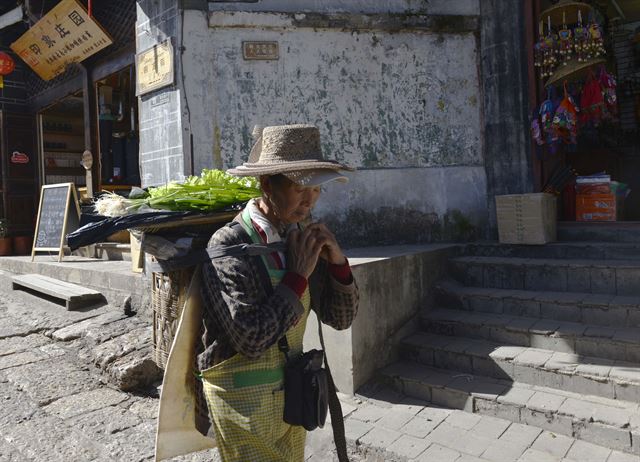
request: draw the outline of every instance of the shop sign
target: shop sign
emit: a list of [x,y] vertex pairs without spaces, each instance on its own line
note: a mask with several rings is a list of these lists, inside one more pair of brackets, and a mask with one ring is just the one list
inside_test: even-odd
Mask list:
[[272,41],[246,41],[242,42],[243,58],[246,60],[279,60],[279,51],[278,42]]
[[152,48],[136,55],[136,61],[137,77],[136,82],[137,88],[136,95],[139,96],[169,85],[174,84],[174,65],[173,61],[174,57],[172,44],[170,39],[162,43],[156,45]]
[[84,7],[76,0],[63,0],[50,11],[15,42],[11,45],[11,49],[27,63],[42,79],[47,81],[64,72],[67,65],[71,63],[80,62],[112,44],[112,39],[108,34],[87,12]]
[[18,151],[14,151],[11,156],[10,158],[10,162],[14,164],[25,164],[29,163],[29,158],[27,154]]

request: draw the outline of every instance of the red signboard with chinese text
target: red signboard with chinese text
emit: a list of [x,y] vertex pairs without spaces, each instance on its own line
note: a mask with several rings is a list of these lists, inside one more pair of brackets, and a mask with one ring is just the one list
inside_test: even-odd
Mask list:
[[76,0],[63,0],[50,11],[15,42],[11,45],[11,49],[27,63],[43,80],[49,80],[64,72],[68,64],[81,61],[110,45],[113,41],[106,31],[90,16],[82,5]]

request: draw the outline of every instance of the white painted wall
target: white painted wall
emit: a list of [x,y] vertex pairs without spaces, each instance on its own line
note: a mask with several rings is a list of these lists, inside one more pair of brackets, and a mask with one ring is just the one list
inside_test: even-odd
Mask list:
[[[253,142],[250,134],[254,125],[313,123],[320,128],[325,155],[360,169],[348,187],[337,186],[318,207],[316,216],[338,222],[347,218],[352,210],[363,210],[372,217],[384,207],[412,209],[424,216],[435,214],[439,219],[452,210],[460,210],[476,224],[483,224],[486,211],[486,179],[483,168],[477,38],[473,33],[433,33],[415,30],[391,33],[382,31],[353,31],[294,27],[288,14],[213,12],[207,20],[203,12],[187,11],[185,15],[184,55],[185,89],[191,110],[195,172],[205,168],[229,168],[246,160]],[[242,58],[242,41],[278,41],[280,58],[272,61],[247,61]],[[475,11],[474,2],[466,3],[469,12]]]

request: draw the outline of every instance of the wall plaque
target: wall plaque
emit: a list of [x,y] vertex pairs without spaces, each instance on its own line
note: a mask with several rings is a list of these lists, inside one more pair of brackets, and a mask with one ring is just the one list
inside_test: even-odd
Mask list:
[[136,68],[137,72],[136,87],[136,95],[139,96],[169,85],[174,84],[174,54],[170,39],[162,43],[156,45],[150,49],[136,55]]
[[246,60],[279,60],[279,51],[278,42],[270,41],[246,41],[242,42],[243,52],[243,58]]

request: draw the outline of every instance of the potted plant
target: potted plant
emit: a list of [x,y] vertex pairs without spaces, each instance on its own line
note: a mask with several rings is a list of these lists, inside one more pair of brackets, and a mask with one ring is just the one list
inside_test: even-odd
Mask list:
[[8,236],[8,223],[7,219],[2,218],[4,219],[0,219],[0,256],[4,256],[11,255],[12,251],[12,238]]

